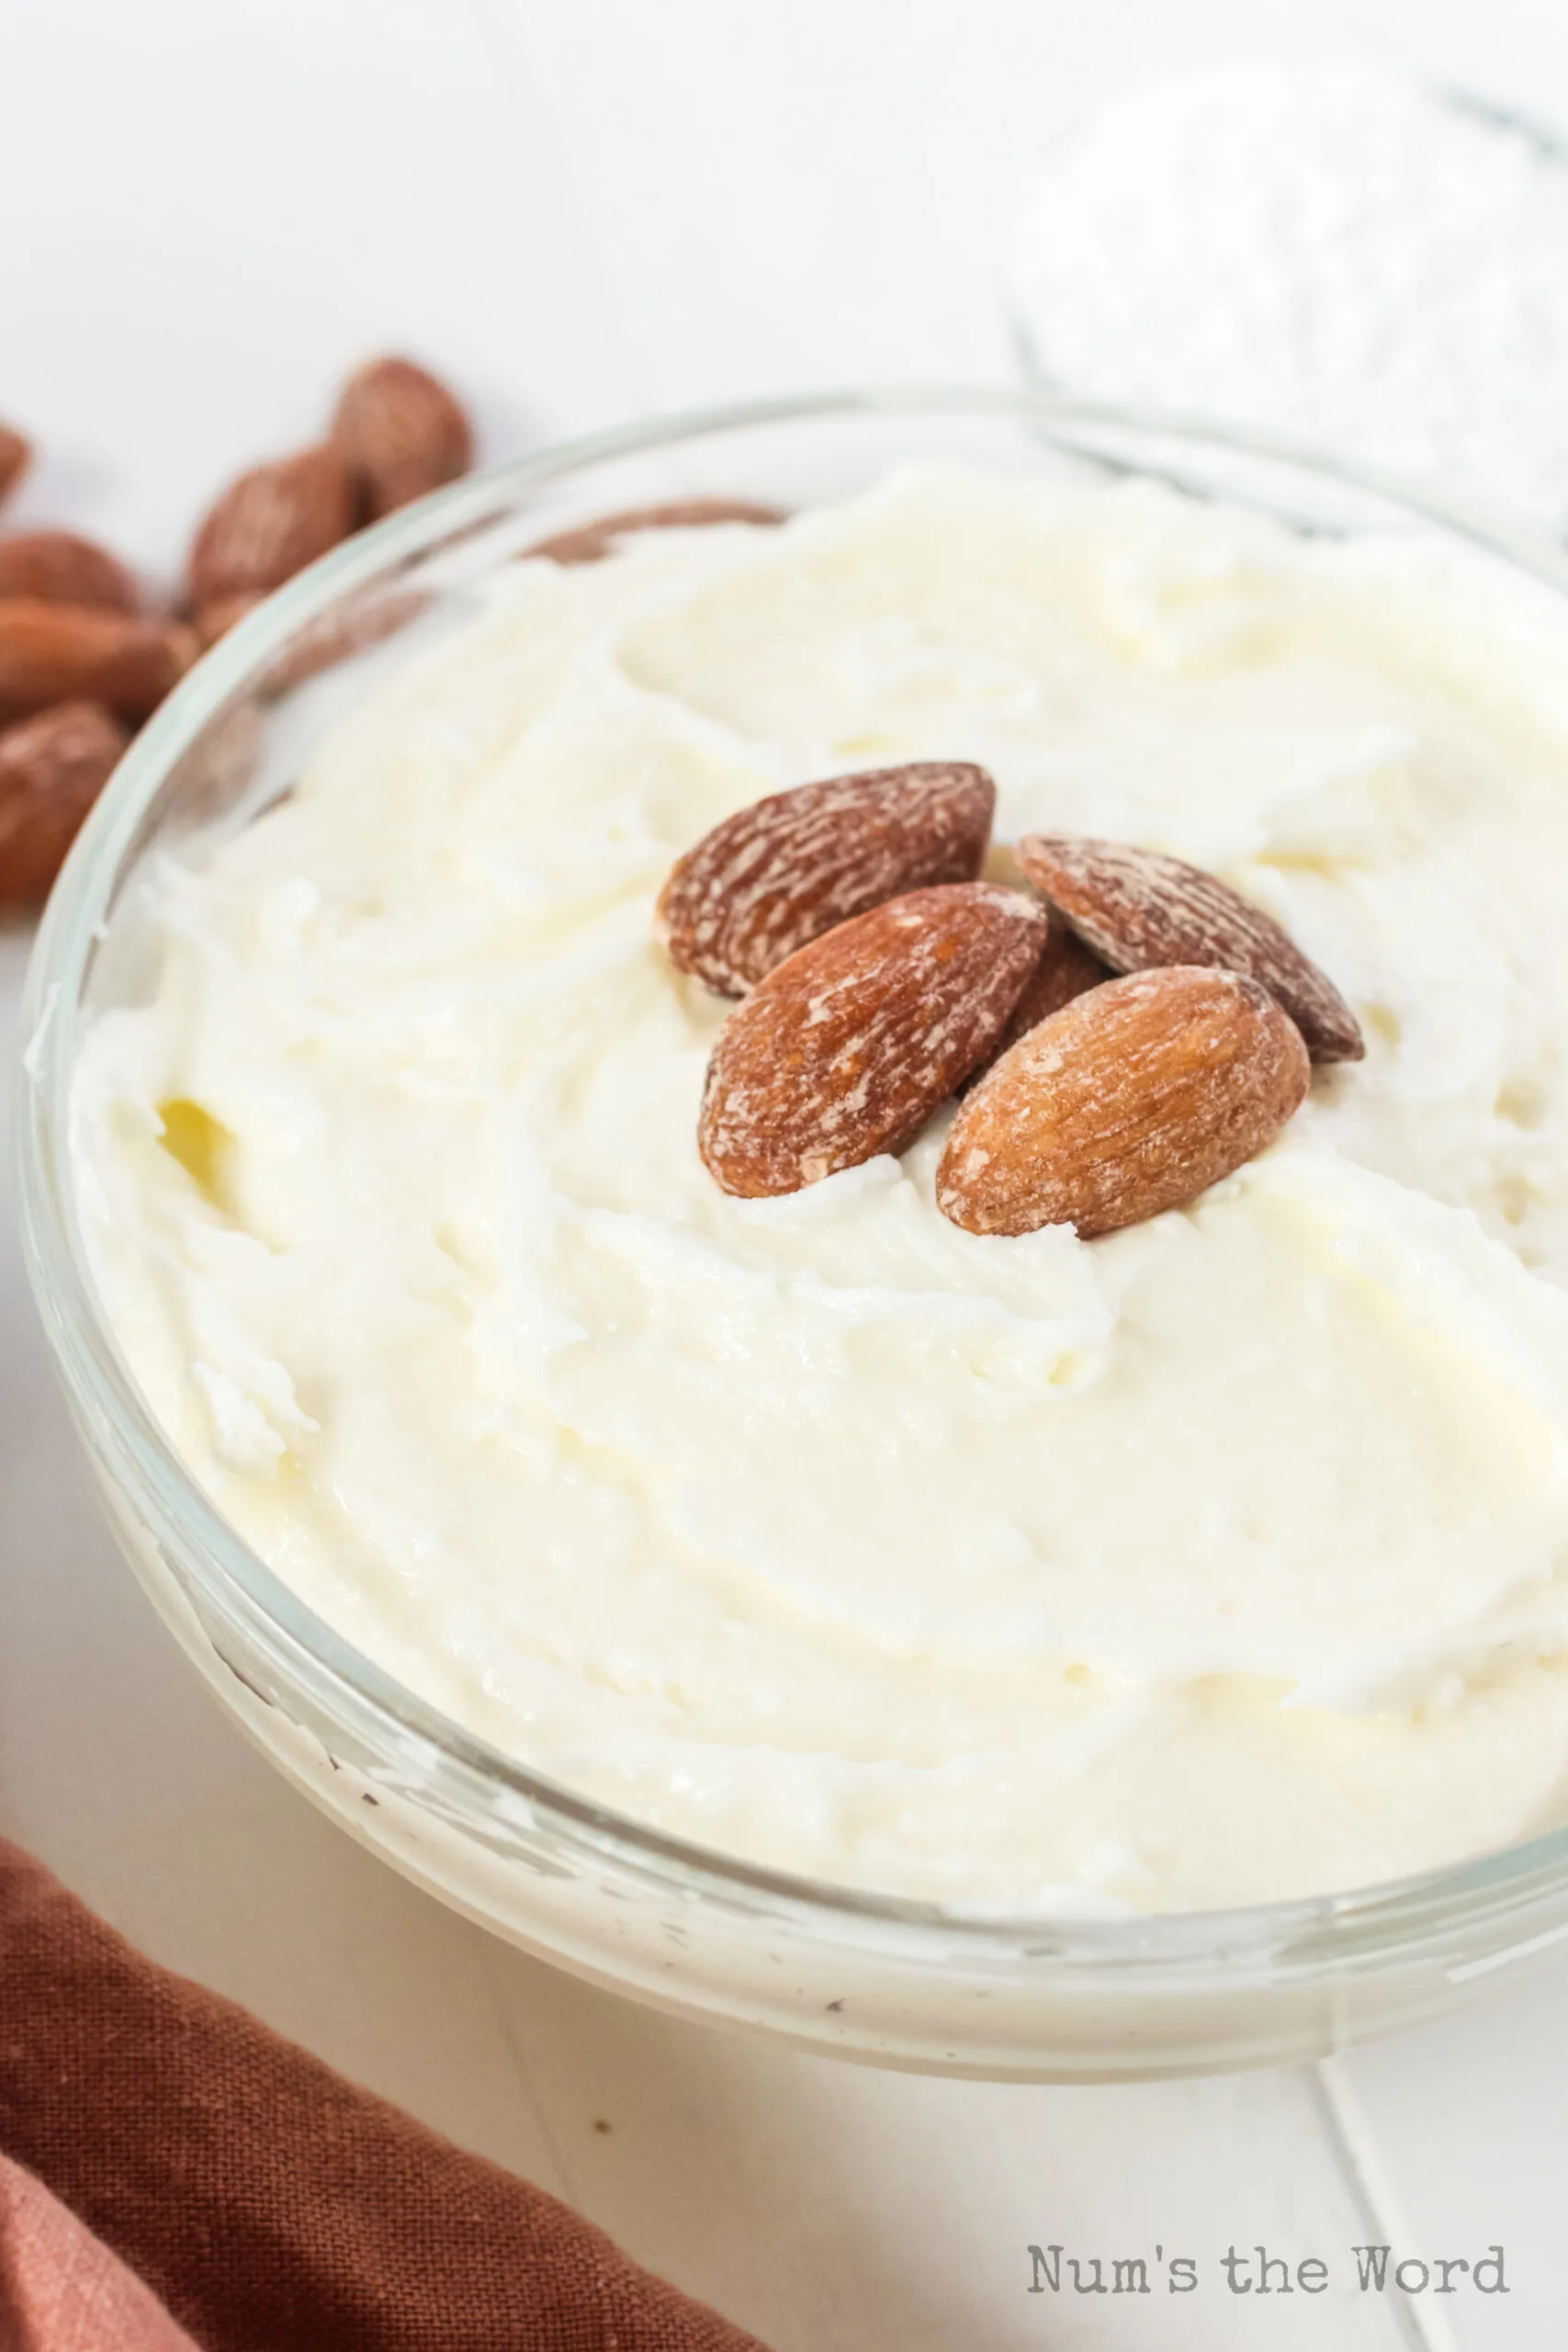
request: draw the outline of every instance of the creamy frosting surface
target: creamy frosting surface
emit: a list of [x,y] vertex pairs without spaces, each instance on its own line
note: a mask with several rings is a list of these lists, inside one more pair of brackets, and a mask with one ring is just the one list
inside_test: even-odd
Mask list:
[[[75,1077],[73,1148],[96,1279],[131,1363],[197,1477],[294,1589],[382,1665],[474,1731],[559,1780],[682,1835],[808,1874],[969,1905],[1107,1911],[1247,1902],[1402,1874],[1568,1817],[1568,617],[1546,593],[1420,539],[1310,540],[1141,482],[1074,489],[954,469],[912,469],[784,526],[650,532],[599,565],[519,564],[483,615],[333,726],[286,800],[207,854],[152,877],[159,968],[145,1001],[96,1021]],[[1355,1005],[1368,1059],[1325,1071],[1279,1146],[1186,1210],[1086,1245],[1068,1228],[981,1239],[945,1222],[931,1197],[945,1117],[918,1146],[777,1201],[725,1197],[694,1148],[704,1068],[726,1005],[673,970],[651,940],[651,904],[674,857],[727,812],[792,782],[913,758],[982,761],[999,783],[997,837],[1077,829],[1164,847],[1219,873],[1277,916]]]

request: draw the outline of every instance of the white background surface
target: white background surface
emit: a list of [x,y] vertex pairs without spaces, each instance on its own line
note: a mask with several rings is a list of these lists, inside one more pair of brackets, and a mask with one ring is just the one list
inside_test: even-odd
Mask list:
[[[316,430],[344,366],[388,344],[429,355],[474,398],[491,455],[652,407],[870,377],[998,379],[1009,368],[996,291],[998,253],[1034,162],[1095,98],[1127,75],[1230,54],[1359,44],[1568,124],[1568,16],[1558,0],[1314,0],[1309,37],[1299,0],[0,0],[0,413],[39,433],[49,453],[17,513],[94,528],[167,575],[201,503],[231,470]],[[98,1522],[23,1293],[8,1204],[0,1201],[0,1829],[25,1841],[151,1952],[239,1997],[351,2075],[576,2202],[641,2256],[788,2352],[1558,2352],[1568,2311],[1562,2213],[1568,2199],[1568,1974],[1316,2073],[1119,2090],[994,2088],[874,2075],[661,2021],[523,1960],[411,1890],[314,1815],[241,1741],[158,1629]],[[1339,2278],[1369,2233],[1431,2256],[1507,2245],[1507,2298],[1231,2297],[1215,2267],[1229,2244],[1325,2257]],[[1084,2256],[1190,2251],[1205,2284],[1183,2300],[1029,2297],[1026,2245],[1057,2239]],[[27,941],[0,934],[0,1014],[8,1023]]]

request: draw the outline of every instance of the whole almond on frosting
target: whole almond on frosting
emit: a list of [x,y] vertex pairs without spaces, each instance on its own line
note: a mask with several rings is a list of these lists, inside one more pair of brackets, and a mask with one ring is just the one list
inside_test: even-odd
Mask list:
[[1048,1225],[1072,1225],[1084,1239],[1137,1223],[1190,1202],[1274,1140],[1304,1097],[1311,1080],[1308,1056],[1298,1027],[1258,980],[1207,967],[1175,966],[1114,979],[1077,998],[1012,1046],[964,1102],[950,1131],[936,1174],[937,1204],[952,1221],[976,1234],[1017,1236]]
[[386,356],[366,364],[349,379],[341,396],[332,427],[332,438],[354,474],[367,519],[377,519],[467,473],[473,461],[474,437],[468,413],[454,394],[435,377],[406,357]]
[[1101,984],[1111,976],[1104,963],[1071,928],[1057,908],[1047,906],[1049,930],[1039,957],[1003,1033],[987,1061],[981,1065],[967,1082],[971,1087],[1017,1041],[1075,998]]
[[0,910],[11,912],[33,908],[43,900],[78,829],[127,746],[130,731],[100,705],[80,701],[64,704],[0,732]]
[[133,614],[141,603],[135,577],[118,559],[94,542],[71,532],[51,529],[0,537],[0,599],[18,595]]
[[712,496],[694,498],[615,512],[546,537],[525,551],[532,558],[545,558],[565,566],[595,562],[610,555],[623,537],[652,530],[706,527],[737,523],[758,526],[777,526],[788,519],[786,510],[765,503]]
[[995,785],[984,769],[969,763],[925,763],[829,778],[766,797],[720,822],[677,862],[660,895],[655,915],[656,932],[676,966],[723,993],[740,994],[797,950],[839,923],[918,888],[976,878],[986,853],[995,803]]
[[1028,876],[1113,970],[1127,973],[1166,964],[1211,965],[1248,975],[1261,983],[1292,1017],[1315,1062],[1361,1059],[1365,1049],[1359,1026],[1337,989],[1272,918],[1216,877],[1173,856],[1135,846],[1084,837],[1030,835],[1019,842],[1016,855]]
[[342,541],[355,528],[357,517],[354,483],[340,451],[323,445],[256,468],[237,478],[209,511],[193,544],[188,569],[189,602],[197,612],[224,598],[246,592],[269,593]]
[[101,702],[128,718],[147,717],[189,667],[199,650],[194,631],[180,625],[83,606],[66,605],[34,597],[13,597],[0,601],[0,719],[25,716],[64,701],[84,698]]
[[4,499],[27,470],[31,459],[31,446],[24,435],[0,423],[0,499]]
[[1025,896],[984,882],[927,888],[893,899],[828,932],[777,966],[728,1017],[712,1056],[698,1128],[699,1149],[710,1171],[726,1192],[751,1197],[790,1193],[881,1153],[904,1149],[998,1036],[1038,956],[1047,919]]

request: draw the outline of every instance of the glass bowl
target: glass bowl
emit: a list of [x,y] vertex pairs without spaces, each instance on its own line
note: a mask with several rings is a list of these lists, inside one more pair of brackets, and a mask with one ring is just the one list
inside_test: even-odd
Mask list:
[[232,1716],[290,1779],[352,1834],[443,1900],[518,1944],[603,1984],[687,2015],[763,2031],[818,2051],[889,2065],[1013,2079],[1129,2078],[1301,2059],[1446,2008],[1568,1939],[1568,1829],[1394,1883],[1243,1909],[1092,1921],[981,1914],[810,1883],[671,1838],[572,1792],[476,1738],[399,1684],[303,1605],[225,1521],[184,1470],[130,1375],[94,1289],[73,1193],[68,1092],[83,1029],[103,1009],[143,997],[152,967],[140,886],[150,857],[243,824],[283,791],[327,720],[422,646],[465,622],[496,570],[536,540],[613,511],[707,494],[799,504],[852,492],[901,457],[956,458],[1059,480],[1137,470],[1263,510],[1306,532],[1436,534],[1500,565],[1568,629],[1568,567],[1501,543],[1478,526],[1314,463],[1191,429],[1026,395],[938,390],[804,399],[645,425],[564,447],[458,484],[354,540],[288,586],[220,643],[137,740],[73,853],[45,915],[30,974],[18,1125],[23,1227],[31,1276],[72,1410],[125,1553],[168,1623]]
[[[1153,336],[1133,358],[1111,316],[1138,317],[1121,238],[1135,239],[1161,211],[1158,194],[1129,187],[1120,226],[1107,236],[1099,279],[1110,305],[1099,326],[1064,318],[1041,279],[1041,257],[1061,241],[1063,196],[1052,180],[1122,102],[1204,87],[1255,113],[1280,86],[1281,68],[1258,61],[1161,74],[1117,96],[1043,154],[1014,231],[1003,277],[1003,314],[1021,380],[1046,396],[1100,402],[1156,400],[1217,432],[1250,438],[1288,434],[1325,458],[1462,496],[1513,526],[1568,536],[1568,473],[1560,461],[1549,395],[1530,415],[1516,379],[1538,379],[1568,330],[1568,286],[1549,278],[1490,288],[1485,397],[1477,373],[1461,388],[1435,361],[1423,367],[1394,328],[1393,313],[1433,312],[1434,348],[1440,348],[1439,295],[1430,255],[1401,254],[1391,207],[1418,201],[1414,163],[1393,167],[1383,184],[1341,122],[1343,191],[1383,210],[1386,250],[1361,259],[1360,307],[1354,300],[1360,215],[1339,220],[1321,156],[1290,197],[1287,155],[1279,183],[1258,192],[1253,210],[1277,209],[1282,250],[1267,284],[1278,301],[1266,311],[1262,276],[1244,297],[1235,278],[1251,274],[1245,251],[1229,270],[1216,258],[1214,310],[1189,325],[1183,366],[1172,367],[1168,339]],[[1462,190],[1470,141],[1488,156],[1468,234],[1477,247],[1500,234],[1500,220],[1484,216],[1511,162],[1528,154],[1562,201],[1568,187],[1568,144],[1541,121],[1461,87],[1403,76],[1367,59],[1329,57],[1306,64],[1304,80],[1321,97],[1348,73],[1353,92],[1370,73],[1387,97],[1427,105],[1470,135],[1451,175]],[[1222,322],[1262,345],[1243,366]],[[1193,198],[1172,158],[1168,179],[1173,207]],[[1288,69],[1299,92],[1300,66]]]

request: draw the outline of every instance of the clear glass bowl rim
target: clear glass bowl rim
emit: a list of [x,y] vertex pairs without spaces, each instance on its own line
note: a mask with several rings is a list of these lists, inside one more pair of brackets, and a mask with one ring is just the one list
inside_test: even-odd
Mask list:
[[176,762],[236,693],[255,679],[304,626],[393,568],[503,514],[516,499],[588,467],[750,429],[882,415],[1009,421],[1066,453],[1139,468],[1118,446],[1121,435],[1280,467],[1438,527],[1568,595],[1568,561],[1421,489],[1337,465],[1315,453],[1188,419],[1003,388],[888,386],[815,393],[665,414],[564,442],[470,476],[361,533],[279,590],[209,652],[137,737],[76,842],[46,909],[31,956],[22,1006],[16,1150],[24,1250],[36,1299],[70,1400],[89,1427],[107,1431],[128,1499],[144,1523],[179,1530],[187,1567],[220,1611],[263,1623],[395,1741],[407,1737],[549,1826],[585,1859],[614,1862],[674,1894],[877,1941],[917,1965],[931,1956],[931,1936],[1005,1964],[1020,1957],[1120,1968],[1220,1965],[1241,1952],[1346,1957],[1360,1971],[1505,1921],[1568,1889],[1568,1825],[1434,1870],[1324,1894],[1248,1905],[1103,1920],[939,1905],[798,1876],[669,1835],[559,1784],[472,1735],[383,1670],[308,1608],[245,1543],[190,1477],[141,1395],[109,1326],[88,1270],[69,1161],[69,1088],[84,1023],[83,984],[145,812]]

